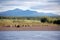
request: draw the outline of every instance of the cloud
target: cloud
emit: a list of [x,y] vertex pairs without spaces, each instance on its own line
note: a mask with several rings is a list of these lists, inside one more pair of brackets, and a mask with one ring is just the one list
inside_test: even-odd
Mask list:
[[9,10],[13,10],[13,9],[17,8],[25,10],[33,10],[39,12],[41,12],[52,13],[59,14],[60,16],[60,0],[0,0],[0,12]]
[[60,5],[60,0],[52,0],[48,2],[56,3]]

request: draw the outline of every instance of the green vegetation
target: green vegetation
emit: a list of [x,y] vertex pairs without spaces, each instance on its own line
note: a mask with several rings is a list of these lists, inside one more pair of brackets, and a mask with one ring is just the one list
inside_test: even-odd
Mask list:
[[[32,26],[32,25],[36,25],[37,24],[37,25],[49,25],[49,24],[57,24],[57,25],[60,25],[60,18],[59,17],[48,17],[46,16],[46,17],[5,17],[5,16],[0,16],[0,26],[9,26],[10,25],[10,26],[15,26],[18,25],[19,26],[19,25],[23,25],[24,24],[24,25],[29,25]],[[44,23],[44,24],[43,23]],[[18,24],[19,24],[19,25]]]

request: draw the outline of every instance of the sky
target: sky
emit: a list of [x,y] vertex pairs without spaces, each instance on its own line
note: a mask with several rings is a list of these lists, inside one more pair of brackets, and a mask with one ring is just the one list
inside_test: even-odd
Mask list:
[[0,12],[2,12],[15,9],[18,8],[24,10],[30,10],[39,12],[50,13],[56,14],[60,15],[60,0],[0,0]]

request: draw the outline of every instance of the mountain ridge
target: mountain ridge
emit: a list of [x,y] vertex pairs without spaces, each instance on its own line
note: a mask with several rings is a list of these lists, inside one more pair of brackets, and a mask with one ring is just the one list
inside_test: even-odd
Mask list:
[[39,13],[35,11],[25,10],[17,9],[13,9],[15,10],[9,10],[4,12],[0,12],[0,16],[58,16],[56,14],[50,13],[45,13],[41,12]]

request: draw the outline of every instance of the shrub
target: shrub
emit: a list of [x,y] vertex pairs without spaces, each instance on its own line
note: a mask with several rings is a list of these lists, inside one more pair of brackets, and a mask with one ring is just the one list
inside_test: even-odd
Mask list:
[[56,20],[52,23],[56,24],[60,24],[60,20]]
[[46,22],[48,21],[47,18],[41,18],[41,22],[45,23]]

